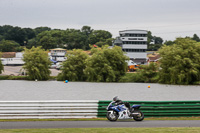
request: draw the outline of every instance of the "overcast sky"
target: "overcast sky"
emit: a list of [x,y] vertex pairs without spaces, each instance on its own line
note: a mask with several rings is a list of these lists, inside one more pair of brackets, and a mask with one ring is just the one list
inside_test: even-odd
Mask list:
[[0,25],[8,25],[33,28],[41,26],[47,26],[53,28],[65,29],[70,28],[80,29],[82,26],[87,25],[96,30],[102,29],[111,32],[114,37],[118,36],[120,30],[133,29],[137,29],[148,30],[152,31],[153,35],[162,37],[165,40],[173,40],[177,37],[191,36],[195,33],[200,37],[200,0],[0,0]]

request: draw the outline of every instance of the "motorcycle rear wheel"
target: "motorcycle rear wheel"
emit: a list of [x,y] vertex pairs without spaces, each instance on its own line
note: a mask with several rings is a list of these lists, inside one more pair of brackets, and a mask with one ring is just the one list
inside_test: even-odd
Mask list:
[[136,115],[133,115],[133,119],[136,121],[142,121],[144,119],[144,115],[143,112],[140,111],[140,110],[136,110],[131,113],[140,113]]
[[106,116],[109,121],[117,121],[118,117],[118,115],[116,111],[113,111],[113,113],[109,112],[107,112]]

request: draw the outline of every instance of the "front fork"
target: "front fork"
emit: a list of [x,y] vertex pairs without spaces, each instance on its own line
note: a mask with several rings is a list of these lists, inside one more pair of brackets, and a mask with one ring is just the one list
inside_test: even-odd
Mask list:
[[114,111],[112,110],[110,111],[106,111],[110,113],[109,115],[112,119],[115,118]]
[[106,111],[111,113],[109,114],[113,114],[113,109],[112,111]]

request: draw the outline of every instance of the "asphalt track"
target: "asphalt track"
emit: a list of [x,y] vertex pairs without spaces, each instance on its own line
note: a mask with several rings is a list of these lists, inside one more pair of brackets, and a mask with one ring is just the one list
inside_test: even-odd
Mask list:
[[0,122],[0,129],[21,129],[46,128],[110,128],[119,127],[117,128],[124,127],[134,128],[137,127],[200,127],[200,120],[151,120],[153,121],[149,120],[145,121],[145,120],[141,122],[131,121],[119,121],[115,122],[105,121],[41,121],[23,122]]

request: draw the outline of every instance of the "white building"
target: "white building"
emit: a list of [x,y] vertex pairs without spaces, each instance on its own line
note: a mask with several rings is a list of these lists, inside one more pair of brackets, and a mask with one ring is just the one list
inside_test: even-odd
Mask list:
[[65,61],[66,59],[65,54],[66,56],[66,49],[58,48],[54,49],[50,49],[50,55],[51,59],[52,59],[59,62]]
[[127,53],[125,54],[132,60],[136,63],[139,64],[146,64],[147,62],[147,52],[146,54],[147,46],[147,31],[145,30],[125,30],[123,31],[119,31],[120,37],[119,37],[115,40],[114,45],[116,45],[121,46],[123,51]]

